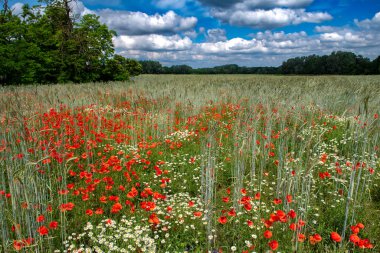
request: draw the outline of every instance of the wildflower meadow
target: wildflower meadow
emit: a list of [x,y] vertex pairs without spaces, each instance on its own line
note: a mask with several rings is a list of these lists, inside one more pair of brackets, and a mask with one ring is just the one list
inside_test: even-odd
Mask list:
[[379,252],[380,234],[380,80],[378,76],[331,76],[311,77],[235,75],[223,76],[194,75],[172,76],[143,75],[128,82],[55,85],[47,86],[0,87],[0,240],[0,252],[219,252]]

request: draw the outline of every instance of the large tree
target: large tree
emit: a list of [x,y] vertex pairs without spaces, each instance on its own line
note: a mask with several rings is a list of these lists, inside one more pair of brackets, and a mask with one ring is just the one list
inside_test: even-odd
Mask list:
[[[7,6],[8,2],[3,2],[3,8],[0,13],[0,84],[45,83],[85,82],[100,81],[127,80],[130,75],[136,75],[141,72],[141,65],[132,60],[128,60],[121,56],[114,56],[114,47],[111,39],[117,34],[100,22],[96,15],[75,15],[72,9],[75,0],[41,0],[42,6],[34,6],[24,5],[21,15],[14,15]],[[122,64],[122,72],[103,74],[115,67],[115,61]]]

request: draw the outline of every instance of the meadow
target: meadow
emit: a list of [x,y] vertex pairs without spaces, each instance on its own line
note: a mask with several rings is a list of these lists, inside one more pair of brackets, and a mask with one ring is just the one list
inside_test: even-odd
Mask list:
[[380,76],[268,76],[246,75],[144,75],[127,82],[0,87],[0,238],[0,252],[291,252],[379,252],[380,234]]

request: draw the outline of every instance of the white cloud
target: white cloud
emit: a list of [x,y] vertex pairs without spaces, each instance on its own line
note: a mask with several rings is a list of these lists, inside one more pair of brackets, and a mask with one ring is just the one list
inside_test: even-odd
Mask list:
[[23,11],[22,9],[24,5],[23,3],[18,2],[16,3],[13,5],[12,5],[10,9],[11,9],[13,14],[16,15],[18,15],[22,13]]
[[260,9],[251,11],[249,10],[214,10],[212,14],[217,18],[224,22],[237,26],[246,26],[256,28],[263,28],[267,29],[272,28],[281,27],[289,25],[296,25],[302,23],[319,23],[327,20],[331,20],[332,16],[327,13],[317,12],[307,12],[303,9],[288,9],[276,8],[269,10]]
[[216,54],[221,55],[226,54],[234,54],[241,53],[239,54],[256,53],[260,53],[258,52],[264,53],[269,50],[264,46],[262,41],[259,41],[255,39],[250,40],[246,40],[242,38],[234,38],[226,41],[221,41],[213,43],[209,42],[204,43],[200,43],[196,45],[196,49],[205,54]]
[[114,43],[116,48],[120,50],[133,50],[154,51],[176,51],[189,50],[192,46],[192,42],[190,38],[186,37],[183,38],[178,35],[168,36],[153,34],[149,34],[151,35],[147,35],[127,36],[125,35],[114,38]]
[[360,27],[366,29],[380,30],[380,12],[379,12],[375,14],[375,16],[371,19],[366,19],[362,21],[355,20],[355,24]]
[[165,9],[171,8],[172,9],[180,9],[185,7],[187,2],[187,0],[155,0],[154,3],[158,8]]
[[336,32],[331,32],[333,33],[325,33],[321,35],[321,40],[324,41],[331,41],[336,42],[343,41],[344,39],[344,37]]
[[96,12],[89,10],[91,9],[86,8],[82,1],[78,1],[76,2],[70,2],[70,6],[74,14],[77,15],[81,16],[89,14],[96,14]]
[[100,20],[110,27],[112,29],[116,30],[120,34],[132,35],[155,34],[171,34],[191,30],[196,26],[197,22],[197,17],[182,17],[178,15],[173,11],[168,11],[167,13],[160,15],[161,14],[150,15],[140,12],[119,11],[108,9],[98,10],[97,14],[100,16]]
[[227,32],[223,29],[211,29],[207,30],[206,38],[208,42],[212,42],[225,41],[227,40],[226,33]]
[[311,4],[314,0],[198,0],[199,2],[204,4],[205,5],[214,7],[219,8],[227,8],[232,6],[236,6],[239,8],[244,8],[242,9],[251,8],[268,8],[283,7],[296,8],[305,7]]
[[245,0],[235,5],[235,8],[244,10],[248,9],[269,8],[283,7],[292,8],[300,8],[305,7],[309,5],[314,1],[312,0]]

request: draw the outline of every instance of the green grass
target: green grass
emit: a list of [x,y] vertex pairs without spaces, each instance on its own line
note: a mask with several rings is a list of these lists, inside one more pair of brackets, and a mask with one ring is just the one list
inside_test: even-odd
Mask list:
[[[216,250],[226,252],[264,252],[270,249],[268,244],[272,239],[279,242],[278,252],[362,252],[349,239],[352,226],[360,222],[366,226],[358,234],[361,239],[368,238],[377,253],[380,234],[378,218],[380,189],[379,133],[380,76],[271,76],[235,75],[201,76],[143,75],[131,82],[123,83],[6,87],[0,88],[0,192],[0,224],[4,228],[0,236],[0,251],[11,252],[16,250],[15,243],[21,243],[21,252],[49,252],[87,248],[118,252],[124,249],[128,252],[201,252]],[[57,229],[49,229],[48,235],[41,236],[36,230],[41,226],[48,226],[51,221],[58,221]],[[296,211],[296,217],[278,221],[278,210],[288,213],[292,209]],[[330,238],[330,233],[335,231],[342,235],[342,243],[335,243]],[[59,206],[71,202],[75,205],[72,211],[61,212]],[[310,243],[309,237],[315,234],[322,235],[322,241],[314,245]],[[142,206],[147,200],[155,205],[151,210],[143,210]],[[118,202],[123,206],[120,212],[112,212],[112,206]],[[291,223],[296,223],[306,221],[294,231],[288,229]],[[274,236],[269,239],[262,237],[265,230],[271,230]],[[29,246],[20,241],[30,237],[34,240]],[[138,192],[138,196],[128,197],[134,186]],[[150,187],[155,194],[139,195]],[[219,217],[227,217],[227,224],[220,224]],[[36,222],[38,215],[44,215],[46,221]],[[159,220],[158,224],[150,223],[155,215]],[[99,201],[101,196],[107,196],[106,204]],[[103,209],[103,214],[94,214],[99,207]],[[287,195],[291,195],[294,200],[288,204]],[[305,240],[296,240],[300,234],[305,236]],[[273,204],[274,199],[279,199],[283,203]],[[110,218],[115,226],[106,225]],[[109,196],[117,196],[118,200],[110,200]],[[90,209],[94,212],[91,217],[86,212]],[[136,236],[138,229],[144,232]],[[248,227],[248,219],[253,225]]]

